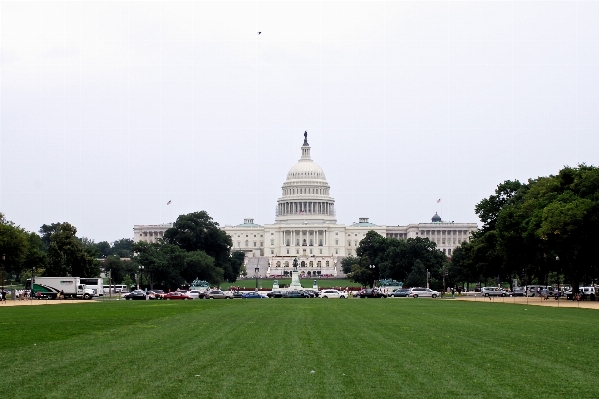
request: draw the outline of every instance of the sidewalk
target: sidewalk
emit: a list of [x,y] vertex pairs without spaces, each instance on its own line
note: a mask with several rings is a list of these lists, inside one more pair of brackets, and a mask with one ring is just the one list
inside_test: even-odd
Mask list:
[[500,303],[539,306],[576,308],[595,309],[599,309],[599,301],[576,301],[563,299],[557,300],[550,298],[546,300],[540,297],[490,297],[491,299],[477,295],[478,296],[456,297],[456,300],[485,302],[490,303]]

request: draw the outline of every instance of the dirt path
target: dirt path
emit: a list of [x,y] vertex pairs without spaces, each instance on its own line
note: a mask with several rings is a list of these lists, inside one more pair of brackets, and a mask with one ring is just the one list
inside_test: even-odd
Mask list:
[[82,303],[97,303],[97,301],[91,300],[72,300],[68,299],[62,300],[48,300],[44,299],[36,300],[38,299],[30,300],[15,300],[7,299],[6,302],[0,303],[0,308],[4,307],[21,306],[26,306],[49,305],[67,304]]
[[467,297],[463,297],[457,298],[458,300],[497,303],[516,304],[538,306],[561,307],[576,308],[599,309],[599,301],[576,301],[563,299],[557,300],[553,298],[545,300],[539,297],[491,297],[491,299],[478,296],[476,297],[469,296]]

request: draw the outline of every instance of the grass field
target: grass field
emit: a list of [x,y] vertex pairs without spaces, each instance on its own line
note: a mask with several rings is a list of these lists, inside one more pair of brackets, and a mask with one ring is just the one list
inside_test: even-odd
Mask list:
[[0,308],[0,392],[3,397],[65,398],[332,398],[599,398],[597,310],[549,308],[488,302],[470,302],[418,299],[361,299],[335,300],[313,299],[266,300],[200,301],[179,302],[111,301],[100,303],[11,307]]

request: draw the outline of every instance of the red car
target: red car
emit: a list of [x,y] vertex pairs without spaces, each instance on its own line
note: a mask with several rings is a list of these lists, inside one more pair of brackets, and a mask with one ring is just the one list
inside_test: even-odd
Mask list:
[[181,292],[169,292],[163,296],[163,299],[168,300],[192,300],[191,296]]

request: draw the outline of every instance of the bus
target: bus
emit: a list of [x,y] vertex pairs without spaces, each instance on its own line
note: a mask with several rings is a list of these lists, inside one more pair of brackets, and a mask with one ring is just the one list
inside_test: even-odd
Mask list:
[[127,292],[128,290],[127,285],[113,285],[111,286],[104,286],[104,295],[109,295],[112,290],[112,293],[118,293]]
[[94,290],[94,296],[103,296],[104,294],[104,289],[103,278],[80,278],[80,283],[86,285],[86,288]]

